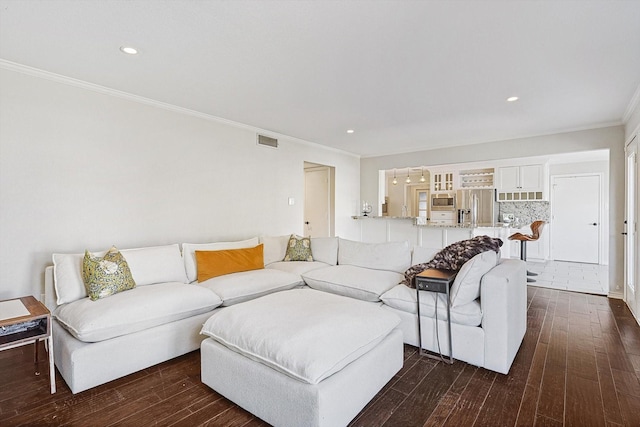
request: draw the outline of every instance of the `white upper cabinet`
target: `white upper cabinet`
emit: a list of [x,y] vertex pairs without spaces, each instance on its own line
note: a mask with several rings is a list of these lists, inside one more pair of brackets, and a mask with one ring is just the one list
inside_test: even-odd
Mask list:
[[524,166],[518,166],[502,167],[498,168],[498,189],[502,191],[513,191],[526,190],[541,191],[543,187],[543,165],[526,165]]
[[432,172],[431,174],[432,192],[448,192],[454,190],[454,172],[444,171],[446,172]]
[[544,165],[539,164],[531,165],[501,167],[497,169],[497,179],[498,201],[518,201],[541,200],[545,200],[544,181]]
[[543,165],[527,165],[520,167],[520,183],[521,189],[528,190],[543,191]]

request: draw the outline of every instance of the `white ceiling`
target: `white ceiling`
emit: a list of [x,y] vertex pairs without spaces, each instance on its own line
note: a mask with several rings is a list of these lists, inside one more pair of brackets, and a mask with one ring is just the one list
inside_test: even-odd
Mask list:
[[[640,1],[178,1],[122,1],[0,0],[0,59],[18,63],[237,122],[367,156],[515,138],[621,124],[640,85]],[[118,50],[124,44],[139,48],[138,56],[126,56]],[[504,102],[512,94],[521,97],[516,103]]]

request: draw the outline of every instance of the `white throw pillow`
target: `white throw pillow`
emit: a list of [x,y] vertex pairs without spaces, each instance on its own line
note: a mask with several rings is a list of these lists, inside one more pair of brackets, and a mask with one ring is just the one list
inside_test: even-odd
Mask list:
[[286,253],[287,247],[288,242],[291,235],[289,233],[288,235],[278,236],[263,236],[260,238],[260,242],[263,243],[264,262],[265,266],[272,263],[276,262],[283,261]]
[[338,264],[345,265],[351,265],[370,269],[394,271],[400,273],[404,273],[411,265],[411,252],[408,242],[366,243],[347,240],[339,237]]
[[197,278],[197,266],[195,256],[195,250],[208,251],[234,249],[252,248],[258,245],[259,241],[258,237],[254,237],[243,241],[206,243],[201,244],[183,243],[182,246],[185,269],[188,281],[193,283]]
[[486,251],[475,256],[464,264],[458,273],[450,290],[451,307],[458,307],[469,303],[480,297],[480,283],[482,276],[496,266],[498,258],[496,252],[492,251]]
[[310,271],[302,274],[302,278],[309,287],[319,290],[337,294],[366,301],[376,302],[380,300],[380,295],[387,291],[399,283],[403,279],[403,275],[392,271],[376,270],[349,265],[337,265]]

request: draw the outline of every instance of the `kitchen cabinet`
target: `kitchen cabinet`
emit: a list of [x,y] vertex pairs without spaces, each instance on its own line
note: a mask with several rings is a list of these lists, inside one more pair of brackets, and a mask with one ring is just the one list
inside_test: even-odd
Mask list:
[[430,221],[434,224],[449,225],[453,225],[454,223],[455,216],[453,211],[432,211],[430,217]]
[[515,166],[507,167],[502,167],[498,168],[498,189],[501,191],[521,191],[526,190],[541,191],[543,187],[543,165],[536,165]]
[[497,187],[498,201],[526,201],[545,200],[544,181],[544,165],[539,164],[531,165],[500,167],[497,171]]
[[463,170],[459,171],[459,189],[490,189],[494,188],[494,168],[484,168],[486,169]]
[[437,172],[431,174],[432,188],[434,192],[441,192],[452,191],[454,188],[453,178],[454,176],[453,172]]

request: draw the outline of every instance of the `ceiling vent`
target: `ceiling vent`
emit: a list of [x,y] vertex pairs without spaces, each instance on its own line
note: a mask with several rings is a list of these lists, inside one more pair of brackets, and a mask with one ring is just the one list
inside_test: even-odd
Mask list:
[[258,145],[261,145],[270,147],[274,148],[278,148],[278,141],[277,139],[258,134],[257,137],[257,141]]

